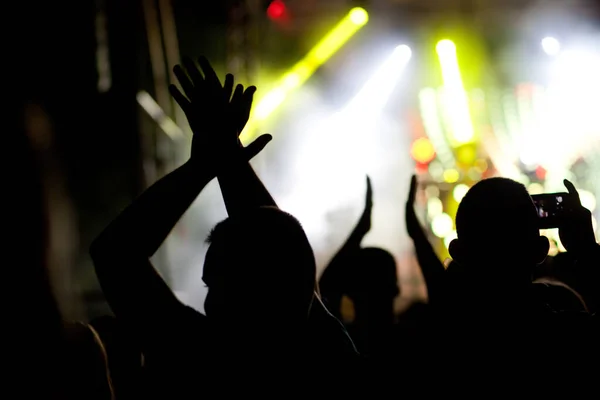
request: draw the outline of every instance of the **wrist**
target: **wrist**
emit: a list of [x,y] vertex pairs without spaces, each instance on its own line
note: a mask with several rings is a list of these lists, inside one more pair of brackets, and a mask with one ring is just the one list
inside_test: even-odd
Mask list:
[[182,168],[186,170],[190,175],[190,183],[201,185],[206,184],[216,177],[216,173],[211,165],[203,160],[199,159],[196,157],[192,157],[182,165]]
[[230,152],[225,156],[221,157],[217,166],[217,176],[235,174],[245,167],[249,166],[249,159],[245,156],[243,147]]

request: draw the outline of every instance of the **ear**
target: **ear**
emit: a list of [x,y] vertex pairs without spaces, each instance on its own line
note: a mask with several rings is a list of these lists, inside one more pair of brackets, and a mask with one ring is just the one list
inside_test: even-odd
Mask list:
[[548,254],[550,248],[550,244],[548,238],[544,236],[540,236],[536,239],[534,256],[535,258],[535,263],[538,264],[542,263],[546,258]]
[[449,246],[449,254],[451,255],[452,259],[457,261],[459,263],[464,262],[465,256],[465,252],[463,247],[462,242],[459,241],[459,239],[455,239],[453,240],[452,240]]

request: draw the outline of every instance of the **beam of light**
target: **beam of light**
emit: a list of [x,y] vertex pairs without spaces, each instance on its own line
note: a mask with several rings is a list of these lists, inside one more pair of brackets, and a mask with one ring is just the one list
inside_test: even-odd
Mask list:
[[[366,164],[371,165],[376,162],[363,155],[371,153],[368,148],[374,141],[371,136],[381,114],[412,55],[411,49],[404,44],[396,47],[392,53],[381,65],[346,106],[332,117],[324,126],[323,133],[333,136],[338,136],[344,142],[347,149],[345,155],[337,151],[337,157],[345,156],[350,157],[348,161],[348,170],[362,169],[361,173],[366,173]],[[362,160],[363,166],[355,158],[359,152],[363,154]],[[332,154],[336,153],[335,148],[325,149]],[[328,165],[319,165],[318,169],[325,169]],[[329,158],[326,153],[324,158]]]
[[491,89],[486,97],[487,99],[486,104],[490,122],[492,128],[492,132],[483,132],[483,138],[484,146],[486,146],[485,140],[489,142],[491,138],[485,136],[491,136],[493,133],[493,140],[497,143],[488,145],[498,147],[497,153],[503,157],[508,163],[512,163],[516,162],[518,155],[517,151],[514,149],[513,142],[508,131],[509,129],[507,120],[505,118],[504,108],[502,102],[502,95],[498,89]]
[[592,49],[567,49],[562,52],[552,61],[550,81],[545,92],[545,109],[542,114],[538,115],[544,134],[543,146],[539,149],[540,155],[540,164],[547,170],[556,171],[556,182],[560,185],[560,173],[564,174],[575,160],[585,155],[596,144],[600,144],[600,122],[598,118],[597,105],[600,98],[600,79],[597,72],[600,67],[600,54]]
[[[295,164],[296,183],[288,198],[290,207],[302,222],[315,220],[315,215],[343,208],[345,204],[354,200],[363,189],[360,183],[364,181],[365,174],[374,172],[370,168],[379,168],[393,152],[380,147],[377,138],[378,130],[377,126],[384,108],[412,55],[410,48],[404,44],[395,48],[391,55],[386,59],[359,91],[347,104],[343,109],[330,116],[309,133],[309,137],[301,140],[297,149],[298,158]],[[317,231],[322,223],[315,221],[312,229]]]
[[344,113],[351,118],[356,115],[372,115],[381,111],[387,102],[401,76],[404,69],[412,57],[412,52],[409,46],[405,45],[400,45],[395,48],[392,54],[382,65],[363,87],[360,91],[345,108]]
[[306,56],[282,76],[275,88],[270,91],[257,101],[249,121],[241,137],[243,141],[251,140],[257,124],[267,119],[285,100],[290,93],[298,88],[307,81],[314,72],[330,58],[359,30],[368,22],[368,12],[362,8],[356,7],[351,10]]
[[449,124],[448,130],[451,143],[456,147],[470,143],[474,140],[474,130],[470,114],[468,98],[464,88],[456,52],[456,45],[450,40],[445,39],[437,43],[436,49],[440,63],[444,86],[444,107]]
[[515,110],[513,117],[515,126],[510,125],[508,119],[504,118],[507,110],[503,107],[500,92],[494,89],[490,89],[489,95],[483,97],[485,103],[484,107],[488,114],[491,127],[487,127],[481,131],[481,145],[489,157],[498,173],[502,176],[510,178],[519,181],[523,176],[515,163],[517,158],[514,141],[507,132],[508,129],[519,129],[518,116]]
[[544,100],[543,91],[536,87],[532,86],[530,91],[525,94],[519,92],[517,100],[521,123],[520,154],[520,159],[523,164],[530,168],[534,168],[540,164],[544,143],[546,138],[546,134],[545,130],[541,128],[538,116],[543,113],[544,107]]
[[456,161],[444,135],[442,124],[439,114],[438,103],[438,96],[436,90],[432,88],[425,88],[420,91],[419,96],[420,111],[425,129],[435,149],[438,158],[445,168],[450,168],[454,166]]
[[497,141],[498,138],[493,136],[490,132],[490,134],[483,134],[481,142],[482,146],[488,155],[494,166],[501,176],[513,179],[518,181],[522,178],[522,174],[511,158],[507,157],[506,153],[502,152],[502,148]]
[[508,142],[512,148],[511,153],[518,155],[521,147],[522,131],[521,123],[516,100],[513,91],[506,91],[502,97],[502,101],[503,113],[505,120],[509,142]]
[[145,91],[139,91],[136,96],[137,102],[160,127],[172,140],[177,140],[183,138],[185,135],[181,128],[170,118],[166,114],[156,101],[152,98],[150,94]]

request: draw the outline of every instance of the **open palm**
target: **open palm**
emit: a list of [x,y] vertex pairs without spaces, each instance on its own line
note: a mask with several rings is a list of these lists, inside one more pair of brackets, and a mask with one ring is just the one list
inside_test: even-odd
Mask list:
[[246,159],[250,159],[260,152],[271,139],[271,135],[262,135],[247,147],[242,147],[239,136],[249,118],[253,97],[256,90],[254,86],[246,88],[239,84],[234,88],[234,76],[228,73],[222,86],[216,73],[205,57],[199,57],[198,62],[200,70],[191,58],[184,58],[182,66],[177,64],[174,68],[174,72],[181,86],[183,93],[174,85],[170,85],[169,89],[172,96],[185,113],[193,133],[191,159],[211,168],[220,169],[234,157],[241,153]]

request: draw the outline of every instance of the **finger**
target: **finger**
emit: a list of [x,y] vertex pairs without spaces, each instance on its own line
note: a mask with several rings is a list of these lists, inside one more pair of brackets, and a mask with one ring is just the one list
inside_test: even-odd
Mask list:
[[247,146],[244,149],[244,155],[248,161],[261,152],[272,139],[272,136],[269,134],[263,134]]
[[244,96],[253,97],[257,89],[256,86],[249,86],[244,92]]
[[367,174],[366,181],[367,186],[366,197],[366,201],[367,205],[372,205],[372,186],[371,181],[369,176]]
[[241,102],[243,96],[244,90],[244,89],[243,85],[239,84],[238,83],[235,88],[233,95],[232,94],[231,104],[232,104],[238,107]]
[[237,84],[235,89],[230,102],[230,105],[233,115],[235,115],[235,118],[238,118],[242,105],[242,104],[244,89],[243,85],[239,84]]
[[413,204],[415,200],[416,196],[417,184],[418,184],[416,175],[413,175],[411,179],[408,202],[411,204]]
[[227,102],[230,102],[233,91],[234,81],[234,76],[231,74],[227,74],[225,80],[223,88],[225,98]]
[[181,92],[175,85],[171,84],[170,86],[169,84],[169,91],[171,95],[174,99],[177,102],[184,112],[187,112],[190,106],[190,102],[189,101]]
[[574,186],[569,180],[565,179],[564,180],[563,182],[569,193],[574,201],[576,205],[581,206],[581,204],[580,197],[578,192]]
[[219,79],[216,73],[209,62],[203,55],[198,58],[198,62],[204,74],[207,83],[214,87],[218,86],[221,87]]
[[245,124],[248,120],[251,111],[254,93],[256,92],[256,87],[251,86],[245,90],[242,96],[240,108],[240,120]]
[[176,65],[173,69],[173,71],[183,90],[188,99],[192,101],[194,87],[192,82],[189,77],[180,65]]
[[248,107],[250,110],[254,95],[255,94],[257,90],[255,86],[250,86],[243,91],[243,95],[242,96],[244,105]]
[[182,61],[189,76],[194,85],[194,86],[198,86],[203,83],[204,79],[201,73],[196,65],[192,59],[188,57],[184,57]]

